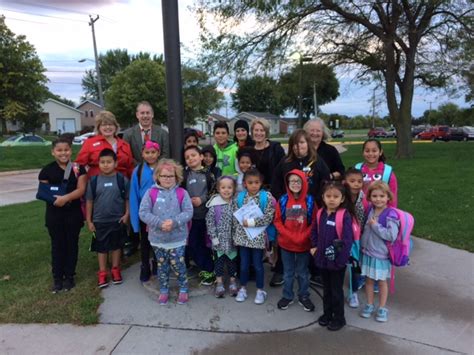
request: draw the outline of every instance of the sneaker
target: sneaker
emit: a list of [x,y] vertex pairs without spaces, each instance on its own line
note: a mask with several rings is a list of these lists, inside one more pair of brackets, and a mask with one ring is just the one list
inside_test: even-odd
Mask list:
[[373,292],[375,293],[379,293],[379,285],[377,281],[374,282]]
[[54,294],[56,294],[60,292],[63,288],[63,280],[61,279],[55,279],[52,286],[51,291]]
[[167,293],[160,293],[158,300],[159,305],[163,306],[166,305],[167,305],[169,298],[169,294]]
[[123,279],[122,281],[121,271],[119,267],[114,267],[111,269],[112,279],[113,284],[117,285],[122,283]]
[[142,263],[140,271],[140,281],[143,282],[147,282],[150,280],[151,274],[150,267],[147,265],[143,265]]
[[311,275],[310,280],[310,284],[323,288],[323,284],[321,276],[317,275]]
[[324,314],[320,316],[317,321],[318,321],[319,325],[323,327],[329,326],[328,325],[330,321],[330,317],[329,317]]
[[206,286],[210,286],[214,284],[215,280],[215,274],[212,272],[201,271],[198,276],[202,279],[201,280],[200,284]]
[[388,320],[388,309],[386,308],[380,307],[382,308],[379,308],[376,314],[375,320],[379,322],[387,322]]
[[269,284],[271,288],[272,287],[277,287],[283,285],[284,283],[283,275],[279,273],[276,272],[274,273],[273,274]]
[[245,288],[240,288],[235,299],[238,302],[244,302],[247,298],[247,292]]
[[234,281],[235,282],[230,282],[229,287],[229,293],[231,297],[236,297],[238,293],[238,290],[236,282]]
[[129,257],[133,255],[137,250],[136,246],[131,242],[126,242],[123,248],[123,254],[125,257]]
[[305,298],[301,298],[298,303],[302,306],[303,306],[304,310],[308,312],[313,312],[315,308],[315,307],[311,300],[307,297]]
[[182,291],[180,292],[179,293],[177,302],[179,305],[183,305],[189,302],[189,297],[188,292],[184,292]]
[[219,283],[216,285],[215,292],[215,297],[218,298],[223,298],[225,293],[225,289],[223,283]]
[[69,277],[65,279],[63,283],[63,290],[66,292],[70,291],[71,289],[75,287],[75,282],[73,277]]
[[255,304],[263,304],[265,301],[267,297],[267,293],[265,291],[261,290],[257,290],[257,292],[254,301]]
[[287,299],[283,297],[278,301],[277,306],[279,309],[284,310],[288,309],[289,305],[293,304],[293,300]]
[[359,302],[357,293],[353,292],[351,293],[353,294],[349,295],[348,300],[349,307],[354,308],[358,308],[359,306]]
[[97,273],[98,277],[98,287],[100,288],[104,288],[108,286],[108,282],[107,277],[108,276],[107,271],[100,271]]
[[364,308],[360,313],[360,316],[364,318],[370,318],[372,314],[374,311],[374,305],[370,304],[366,304]]
[[346,321],[344,320],[331,320],[328,325],[327,328],[328,330],[333,331],[337,331],[344,327],[346,325]]

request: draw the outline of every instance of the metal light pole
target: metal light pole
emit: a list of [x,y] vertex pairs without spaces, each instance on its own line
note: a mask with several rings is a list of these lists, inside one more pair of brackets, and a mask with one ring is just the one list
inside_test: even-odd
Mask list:
[[303,124],[303,111],[302,107],[303,99],[303,63],[312,61],[312,57],[308,56],[305,56],[298,52],[294,52],[290,57],[294,59],[299,61],[299,78],[298,89],[299,93],[298,98],[298,115],[297,126],[298,128],[302,128]]
[[314,108],[315,114],[315,118],[318,118],[318,108],[317,99],[316,86],[316,82],[314,82],[313,85],[313,90],[314,98],[313,96],[314,102]]
[[94,20],[91,15],[89,15],[90,19],[89,25],[90,25],[92,30],[93,44],[94,50],[95,66],[97,77],[98,93],[100,105],[103,109],[105,104],[103,95],[101,79],[99,61],[97,50],[95,35],[94,23],[99,19],[99,15],[98,14]]
[[178,9],[177,0],[162,0],[163,36],[164,34],[164,50],[166,73],[167,104],[168,106],[168,122],[169,134],[172,139],[173,144],[170,144],[170,149],[171,157],[178,161],[181,159],[181,150],[183,146],[183,121],[184,113],[182,93],[181,67],[180,54],[179,28]]

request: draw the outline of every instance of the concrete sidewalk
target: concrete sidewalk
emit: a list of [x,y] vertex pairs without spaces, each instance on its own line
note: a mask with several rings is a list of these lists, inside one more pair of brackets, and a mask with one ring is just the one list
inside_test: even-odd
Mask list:
[[[0,325],[0,354],[22,354],[26,353],[45,354],[83,353],[142,354],[186,354],[193,353],[216,354],[267,354],[364,353],[404,354],[474,353],[473,302],[474,281],[473,276],[473,254],[421,239],[416,239],[411,264],[408,268],[396,270],[396,293],[389,296],[388,305],[390,312],[388,324],[381,324],[372,319],[367,320],[358,317],[358,311],[346,307],[347,326],[338,332],[331,332],[315,323],[322,310],[321,300],[313,293],[312,298],[316,305],[316,313],[304,312],[296,302],[286,311],[277,310],[276,303],[281,295],[281,288],[274,289],[268,288],[269,298],[264,305],[258,306],[253,303],[254,290],[249,288],[249,298],[242,305],[229,297],[217,300],[209,287],[192,286],[189,305],[176,305],[172,297],[168,306],[159,306],[156,301],[156,285],[153,281],[143,287],[138,280],[139,268],[137,264],[124,272],[124,284],[103,290],[104,302],[99,309],[101,324],[93,327],[80,327],[69,325]],[[361,292],[360,299],[366,298]]]

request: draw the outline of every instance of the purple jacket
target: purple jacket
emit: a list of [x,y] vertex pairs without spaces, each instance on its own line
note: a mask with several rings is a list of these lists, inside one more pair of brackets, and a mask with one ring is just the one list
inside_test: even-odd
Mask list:
[[315,255],[315,263],[317,267],[330,270],[338,270],[344,268],[348,261],[353,240],[352,223],[350,213],[345,213],[343,221],[343,246],[340,252],[338,252],[334,261],[328,260],[324,255],[326,248],[332,245],[334,240],[338,239],[335,224],[335,212],[328,216],[325,208],[321,215],[320,224],[317,220],[313,225],[311,236],[312,246],[317,247],[317,251]]

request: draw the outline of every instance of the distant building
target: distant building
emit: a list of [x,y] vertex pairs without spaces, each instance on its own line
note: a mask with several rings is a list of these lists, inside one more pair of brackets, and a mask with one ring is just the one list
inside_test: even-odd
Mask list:
[[75,133],[81,130],[81,111],[56,100],[50,98],[45,101],[42,106],[43,114],[42,114],[46,122],[42,130],[59,133]]
[[297,117],[283,117],[280,121],[280,132],[281,134],[290,135],[297,129]]
[[85,100],[76,107],[77,110],[81,111],[81,130],[85,128],[91,127],[95,127],[95,117],[104,109],[98,103],[92,100]]
[[263,118],[269,121],[270,125],[270,135],[280,134],[280,122],[281,118],[279,116],[266,112],[241,112],[229,121],[229,126],[232,136],[234,133],[233,129],[235,122],[241,119],[246,120],[250,124],[253,119]]

